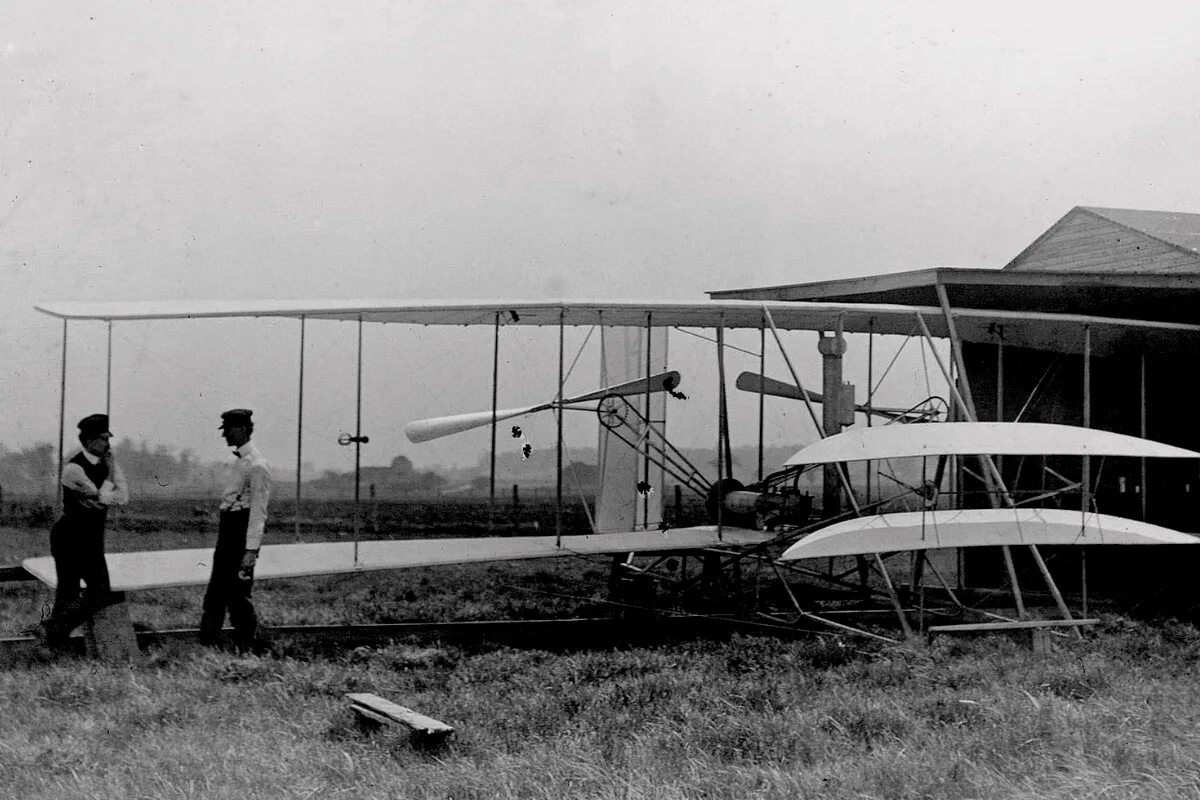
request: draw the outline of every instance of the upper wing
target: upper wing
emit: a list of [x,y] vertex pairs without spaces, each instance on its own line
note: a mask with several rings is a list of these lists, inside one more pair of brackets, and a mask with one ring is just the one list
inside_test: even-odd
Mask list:
[[[918,315],[935,336],[945,337],[948,329],[941,309],[933,307],[841,303],[726,301],[690,302],[575,301],[530,302],[526,301],[412,301],[350,300],[152,301],[117,303],[54,302],[36,305],[37,310],[63,319],[90,320],[139,320],[234,317],[276,317],[439,325],[488,325],[581,326],[585,325],[756,328],[774,326],[780,329],[911,335],[919,333]],[[996,342],[1060,352],[1081,353],[1086,330],[1096,356],[1132,337],[1142,346],[1200,347],[1200,325],[1058,314],[955,308],[953,315],[959,337],[967,341]]]

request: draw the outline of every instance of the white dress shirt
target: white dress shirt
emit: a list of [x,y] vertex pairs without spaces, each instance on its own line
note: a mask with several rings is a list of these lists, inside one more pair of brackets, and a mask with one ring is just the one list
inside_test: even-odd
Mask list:
[[231,470],[229,479],[225,486],[220,507],[222,511],[250,510],[246,536],[246,550],[256,550],[261,546],[267,514],[271,483],[268,463],[251,441],[233,450],[238,457]]

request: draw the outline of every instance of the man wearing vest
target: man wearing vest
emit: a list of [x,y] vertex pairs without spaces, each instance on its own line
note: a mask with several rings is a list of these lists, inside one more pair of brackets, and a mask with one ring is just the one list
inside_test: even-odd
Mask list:
[[254,570],[263,536],[271,485],[267,461],[250,440],[253,430],[252,411],[248,409],[233,409],[222,413],[220,430],[237,458],[224,489],[220,510],[219,530],[208,587],[205,595],[200,630],[201,641],[208,645],[216,645],[227,611],[235,632],[235,643],[240,651],[263,648],[264,644],[258,630],[258,621],[251,597]]
[[[70,633],[95,613],[110,603],[110,583],[104,552],[105,525],[109,506],[125,504],[128,500],[128,485],[122,472],[112,458],[107,414],[92,414],[78,422],[80,442],[84,448],[65,464],[61,476],[63,495],[63,515],[51,528],[51,552],[55,562],[57,585],[53,610],[41,629],[46,643],[55,652],[67,649]],[[81,593],[81,582],[87,585],[86,594]]]

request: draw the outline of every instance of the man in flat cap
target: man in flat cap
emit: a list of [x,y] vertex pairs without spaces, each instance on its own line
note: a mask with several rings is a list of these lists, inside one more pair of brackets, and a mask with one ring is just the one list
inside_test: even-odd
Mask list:
[[[92,414],[80,420],[78,437],[83,449],[64,464],[61,476],[63,514],[51,529],[51,552],[55,562],[57,581],[55,600],[51,615],[43,624],[40,631],[49,647],[55,651],[66,650],[72,630],[110,603],[110,583],[104,552],[105,529],[108,507],[128,502],[128,486],[125,477],[112,456],[108,415]],[[81,583],[86,584],[86,595],[81,590]]]
[[254,428],[251,409],[235,408],[221,414],[222,422],[219,428],[237,458],[224,489],[220,509],[219,529],[210,579],[204,600],[200,631],[201,641],[208,645],[216,645],[227,612],[235,631],[235,643],[240,651],[260,649],[263,644],[251,596],[254,571],[263,536],[271,485],[268,463],[250,440]]

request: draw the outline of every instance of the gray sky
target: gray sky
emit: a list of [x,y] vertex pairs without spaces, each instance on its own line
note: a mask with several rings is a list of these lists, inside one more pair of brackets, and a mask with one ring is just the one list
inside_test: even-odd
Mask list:
[[[11,447],[57,438],[60,323],[33,311],[34,302],[56,300],[372,297],[439,299],[554,298],[704,299],[704,290],[825,279],[941,265],[1000,267],[1075,204],[1197,212],[1196,118],[1200,112],[1200,5],[1193,3],[1010,2],[988,11],[975,3],[477,2],[35,3],[0,4],[0,274],[5,313],[0,319],[0,441]],[[215,414],[244,403],[260,410],[260,438],[277,462],[295,461],[296,322],[118,324],[113,332],[115,433],[222,457]],[[416,449],[397,435],[409,418],[487,408],[490,398],[490,340],[486,331],[368,331],[363,427],[376,442],[365,463],[383,463],[402,451],[419,463],[474,459],[486,436]],[[330,440],[353,425],[354,326],[310,324],[305,451],[320,467],[353,464]],[[103,325],[72,325],[67,424],[104,405]],[[534,333],[514,335],[500,405],[546,401],[552,349]]]

